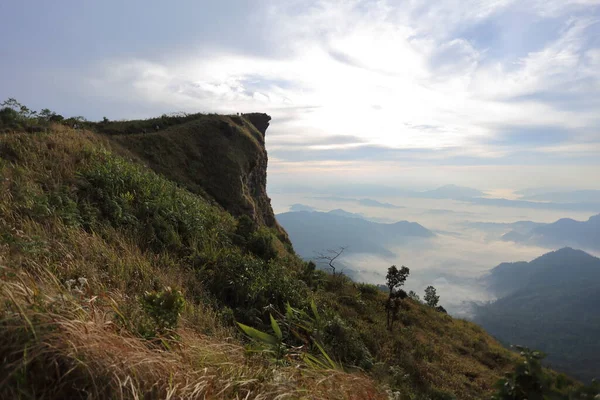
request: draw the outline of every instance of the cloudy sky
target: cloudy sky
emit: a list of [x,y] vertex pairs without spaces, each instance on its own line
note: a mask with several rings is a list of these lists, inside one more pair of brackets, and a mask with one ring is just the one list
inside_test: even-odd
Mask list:
[[35,109],[47,107],[65,115],[83,115],[90,119],[144,118],[176,111],[234,112],[261,111],[274,116],[267,140],[270,157],[270,185],[292,181],[327,185],[332,182],[365,183],[430,187],[451,182],[486,189],[517,189],[536,187],[600,189],[600,0],[473,0],[345,1],[263,0],[249,1],[62,0],[53,2],[23,0],[0,2],[0,97],[14,97]]

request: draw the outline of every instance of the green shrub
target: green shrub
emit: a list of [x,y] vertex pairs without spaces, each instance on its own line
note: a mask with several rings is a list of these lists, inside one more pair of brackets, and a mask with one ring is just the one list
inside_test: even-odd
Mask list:
[[91,227],[107,221],[113,226],[130,229],[140,238],[143,246],[155,252],[171,251],[180,255],[188,255],[195,250],[215,250],[215,247],[226,247],[230,242],[233,219],[209,206],[206,202],[153,173],[106,152],[98,152],[93,155],[93,160],[90,165],[79,172],[79,179],[77,183],[77,196],[85,226]]
[[357,366],[365,370],[369,370],[373,365],[373,359],[369,351],[362,341],[358,332],[347,325],[345,321],[336,314],[326,321],[323,331],[323,340],[326,350],[336,359],[347,365]]
[[146,313],[152,320],[155,326],[156,332],[161,333],[175,329],[178,324],[179,317],[185,305],[185,301],[183,295],[180,291],[168,287],[160,291],[146,292],[141,299],[143,308]]
[[376,285],[365,283],[359,283],[358,282],[357,287],[360,293],[364,296],[370,297],[374,298],[382,292]]
[[531,350],[525,347],[515,346],[520,352],[523,359],[519,361],[513,372],[507,374],[505,378],[501,380],[497,383],[498,392],[493,397],[494,400],[541,400],[549,399],[564,400],[572,400],[597,399],[600,394],[600,386],[597,382],[593,382],[589,387],[581,386],[573,389],[569,386],[564,376],[559,375],[555,376],[543,369],[541,362],[545,358],[545,354],[541,352]]
[[20,126],[21,119],[19,113],[14,109],[7,107],[3,107],[5,108],[0,109],[0,127],[15,129]]
[[274,234],[267,228],[261,227],[252,233],[248,241],[248,247],[249,251],[266,261],[270,260],[276,257],[278,253],[274,243],[276,239]]

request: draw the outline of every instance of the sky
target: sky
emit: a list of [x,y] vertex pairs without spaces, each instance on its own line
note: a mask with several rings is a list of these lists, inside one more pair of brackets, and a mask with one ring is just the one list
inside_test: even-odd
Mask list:
[[427,188],[450,183],[496,191],[544,187],[555,189],[600,189],[600,0],[506,0],[308,1],[300,0],[212,1],[64,0],[53,2],[23,0],[0,2],[0,98],[14,97],[34,109],[48,108],[68,116],[81,115],[93,120],[145,118],[172,112],[265,112],[274,117],[266,137],[269,154],[269,185],[275,190],[292,182],[304,185],[356,184],[361,183]]

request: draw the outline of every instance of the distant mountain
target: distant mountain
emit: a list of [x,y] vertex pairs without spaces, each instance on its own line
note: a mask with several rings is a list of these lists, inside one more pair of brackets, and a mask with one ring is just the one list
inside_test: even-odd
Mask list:
[[486,279],[489,288],[499,296],[499,300],[477,309],[475,321],[504,343],[523,345],[549,353],[548,360],[552,367],[587,381],[600,376],[600,280],[600,260],[582,251],[568,248],[563,249],[546,254],[530,262],[503,263],[494,268]]
[[357,213],[348,212],[348,211],[341,209],[335,209],[328,212],[328,214],[330,214],[348,218],[354,218],[367,219],[363,214]]
[[436,189],[417,193],[419,194],[415,197],[433,198],[438,199],[459,199],[484,196],[485,194],[479,190],[455,185],[449,184]]
[[502,207],[537,209],[542,209],[578,211],[587,211],[596,212],[600,211],[600,202],[585,202],[569,203],[547,202],[529,201],[518,199],[520,200],[514,200],[502,198],[495,198],[473,197],[469,198],[465,197],[464,199],[459,199],[475,204],[487,206]]
[[314,207],[303,204],[298,203],[294,203],[296,204],[292,204],[289,208],[289,211],[293,212],[306,211],[316,211],[316,209]]
[[550,224],[531,224],[528,229],[515,229],[503,235],[502,239],[506,241],[510,241],[535,244],[549,247],[572,246],[590,250],[600,250],[600,214],[591,217],[586,221],[578,221],[568,218],[564,218]]
[[390,203],[380,202],[379,201],[367,198],[361,198],[363,199],[358,199],[357,202],[361,205],[371,207],[375,207],[393,209],[399,209],[406,208],[406,207],[393,204]]
[[389,203],[382,202],[369,198],[354,198],[335,196],[317,196],[316,199],[322,200],[326,200],[338,202],[347,202],[354,203],[365,206],[370,207],[382,208],[389,209],[401,209],[406,207],[393,204]]
[[542,201],[566,203],[576,203],[580,202],[587,203],[589,202],[600,203],[600,190],[580,190],[576,191],[572,191],[554,192],[533,194],[521,197],[522,200]]
[[[480,197],[486,195],[481,190],[449,184],[434,189],[422,191],[405,189],[405,188],[374,185],[328,186],[322,189],[316,188],[322,193],[328,193],[332,196],[319,197],[339,201],[353,201],[361,203],[368,206],[388,208],[404,208],[404,207],[372,200],[373,197],[400,197],[421,198],[444,199],[467,199],[473,197]],[[315,188],[296,188],[296,191],[301,191],[314,192]],[[294,190],[294,186],[286,186],[288,192]],[[370,198],[352,198],[355,196],[369,196]]]
[[582,279],[598,279],[600,285],[600,269],[598,265],[599,259],[583,251],[567,247],[556,251],[548,253],[529,262],[502,263],[490,271],[490,275],[486,279],[489,288],[497,297],[502,297],[518,291],[526,287],[535,287],[548,284],[552,285],[559,283],[564,286],[566,284],[579,284]]
[[434,233],[417,223],[405,221],[396,222],[391,224],[379,223],[362,219],[360,214],[349,213],[343,210],[334,210],[330,212],[290,212],[279,214],[275,217],[288,233],[293,243],[297,253],[306,258],[314,257],[315,252],[346,246],[348,253],[368,253],[389,256],[395,255],[387,249],[392,245],[400,243],[410,238],[429,238],[435,236]]

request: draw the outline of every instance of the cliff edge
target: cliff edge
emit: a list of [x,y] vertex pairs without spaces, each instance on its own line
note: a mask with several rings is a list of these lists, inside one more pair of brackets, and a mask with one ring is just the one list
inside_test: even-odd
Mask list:
[[286,233],[278,224],[271,206],[271,201],[266,192],[268,157],[265,145],[265,136],[271,117],[263,113],[251,113],[239,115],[196,115],[194,119],[168,126],[164,124],[174,118],[167,119],[162,123],[158,121],[150,123],[150,129],[138,128],[138,134],[134,128],[128,128],[123,131],[117,131],[107,125],[103,130],[110,135],[110,139],[126,149],[150,168],[196,193],[209,198],[235,216],[249,215],[258,225],[275,229],[280,240],[289,245],[289,239]]

